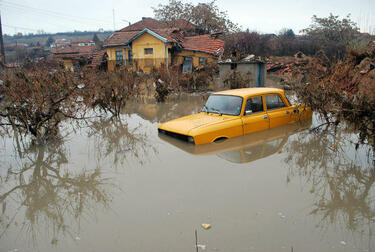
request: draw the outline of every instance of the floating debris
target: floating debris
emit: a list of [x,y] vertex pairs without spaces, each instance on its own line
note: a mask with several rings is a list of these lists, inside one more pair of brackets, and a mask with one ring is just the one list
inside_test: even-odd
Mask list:
[[340,244],[345,246],[346,244],[346,242],[345,241],[341,241]]
[[204,223],[200,225],[205,229],[206,229],[206,230],[211,228],[211,224]]
[[203,250],[207,249],[206,248],[206,245],[201,244],[197,244],[197,248]]
[[280,217],[281,218],[285,218],[286,217],[283,213],[279,212],[278,214]]
[[81,238],[77,236],[76,235],[75,240],[77,240],[77,241],[81,240]]
[[80,89],[81,89],[85,88],[85,84],[82,83],[76,86]]

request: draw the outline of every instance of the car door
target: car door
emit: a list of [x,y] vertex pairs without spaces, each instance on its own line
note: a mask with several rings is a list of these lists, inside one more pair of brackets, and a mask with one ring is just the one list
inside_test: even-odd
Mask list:
[[289,106],[287,102],[283,100],[279,94],[268,94],[270,95],[265,95],[267,114],[269,118],[270,122],[270,128],[273,128],[282,125],[287,124],[292,121],[293,107]]
[[247,134],[258,131],[268,129],[270,125],[269,124],[269,119],[267,114],[264,108],[263,97],[261,96],[255,96],[257,97],[252,97],[247,99],[245,106],[245,109],[244,114],[242,118],[243,124],[243,128],[244,134]]

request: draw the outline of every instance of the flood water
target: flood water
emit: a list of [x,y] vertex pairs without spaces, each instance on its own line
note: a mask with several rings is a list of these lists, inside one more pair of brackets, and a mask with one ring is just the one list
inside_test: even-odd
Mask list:
[[[285,126],[270,130],[203,146],[194,146],[163,136],[158,136],[157,127],[161,122],[200,111],[205,99],[200,95],[191,95],[169,100],[166,104],[127,104],[127,113],[122,115],[121,121],[99,118],[86,122],[63,124],[60,131],[63,140],[54,142],[42,147],[33,147],[24,136],[1,137],[0,157],[0,251],[184,251],[196,251],[195,229],[200,251],[375,251],[375,173],[372,148],[365,145],[356,146],[356,135],[344,129],[309,131],[320,122],[315,114],[312,121]],[[202,223],[212,224],[207,231],[201,227]]]

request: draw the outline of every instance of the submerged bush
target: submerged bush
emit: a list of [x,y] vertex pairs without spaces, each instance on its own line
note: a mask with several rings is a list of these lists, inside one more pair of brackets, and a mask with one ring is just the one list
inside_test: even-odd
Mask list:
[[78,119],[85,119],[85,114],[90,110],[94,110],[99,109],[114,116],[118,117],[129,99],[136,97],[139,91],[139,85],[143,79],[137,73],[125,71],[105,72],[84,69],[80,72],[76,73],[60,68],[49,70],[45,68],[34,66],[28,69],[24,68],[17,69],[13,71],[6,71],[2,74],[0,88],[0,125],[5,129],[14,129],[18,130],[22,133],[32,135],[41,145],[48,139],[56,137],[56,133],[61,122],[67,118]]
[[139,93],[139,87],[141,82],[145,80],[141,76],[134,72],[125,70],[115,70],[117,71],[107,72],[89,71],[83,72],[86,85],[86,87],[82,94],[85,99],[86,104],[93,109],[98,108],[103,111],[111,113],[114,116],[118,117],[129,99],[137,97]]
[[375,42],[371,42],[366,49],[361,51],[355,50],[348,51],[345,59],[336,63],[331,61],[322,53],[313,58],[305,68],[299,70],[308,77],[305,83],[299,84],[294,84],[293,87],[301,101],[309,105],[314,110],[323,115],[327,122],[337,124],[344,119],[355,127],[360,133],[360,137],[361,141],[368,139],[374,146],[375,142]]
[[19,130],[23,133],[30,134],[36,138],[40,143],[47,139],[56,135],[56,131],[60,122],[66,118],[76,118],[85,112],[85,108],[78,99],[78,93],[80,80],[72,72],[62,69],[58,69],[54,71],[49,71],[42,68],[31,68],[29,69],[18,69],[14,71],[7,71],[2,75],[3,82],[0,86],[0,94],[2,94],[0,102],[0,126],[6,127],[8,126]]

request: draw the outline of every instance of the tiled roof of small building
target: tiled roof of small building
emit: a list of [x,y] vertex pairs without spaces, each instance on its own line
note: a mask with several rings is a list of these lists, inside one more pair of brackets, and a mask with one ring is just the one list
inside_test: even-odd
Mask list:
[[55,57],[75,57],[73,58],[89,56],[93,54],[97,49],[98,48],[94,45],[86,46],[74,46],[71,45],[63,48],[55,48],[51,49],[51,52],[57,56]]
[[212,54],[219,54],[223,51],[224,47],[224,41],[220,39],[216,39],[216,38],[208,34],[206,35],[202,35],[189,37],[185,37],[183,42],[182,43],[183,48],[187,50],[200,51]]
[[90,63],[89,67],[99,67],[103,62],[105,57],[104,57],[106,53],[106,50],[101,50],[99,51],[94,53],[92,58],[91,65]]

